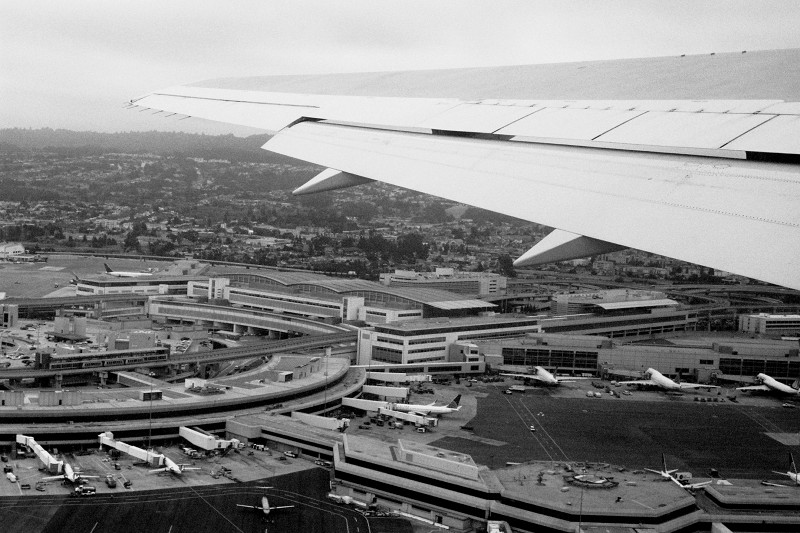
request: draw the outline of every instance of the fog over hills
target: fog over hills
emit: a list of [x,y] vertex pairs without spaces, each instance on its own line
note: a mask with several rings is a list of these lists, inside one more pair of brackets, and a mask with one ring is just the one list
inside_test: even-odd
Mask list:
[[267,134],[250,136],[245,138],[228,135],[206,135],[177,132],[136,132],[106,133],[45,128],[41,129],[10,128],[0,130],[0,151],[33,150],[47,150],[63,153],[73,151],[79,151],[85,153],[105,153],[112,152],[135,153],[152,153],[168,155],[179,155],[248,161],[283,163],[292,163],[297,161],[259,149],[270,138]]

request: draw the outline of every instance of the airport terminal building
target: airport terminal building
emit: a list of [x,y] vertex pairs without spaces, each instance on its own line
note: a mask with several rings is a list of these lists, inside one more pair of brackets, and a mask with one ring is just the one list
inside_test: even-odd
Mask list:
[[507,278],[496,273],[484,272],[458,272],[451,268],[436,268],[433,273],[420,273],[415,271],[397,270],[393,273],[380,273],[380,282],[386,286],[399,287],[423,287],[440,289],[464,295],[498,295],[505,294],[507,286]]
[[739,331],[747,333],[778,336],[785,335],[800,336],[800,315],[782,315],[763,313],[757,313],[759,314],[739,315]]
[[776,379],[791,382],[800,374],[800,356],[797,341],[769,341],[740,338],[695,337],[687,339],[672,339],[667,343],[652,344],[618,345],[608,338],[586,335],[561,335],[535,333],[528,334],[525,338],[476,342],[488,365],[526,368],[537,366],[570,374],[596,372],[609,377],[637,377],[648,368],[655,368],[667,376],[687,378],[704,383],[711,381],[753,382],[755,374],[765,373]]

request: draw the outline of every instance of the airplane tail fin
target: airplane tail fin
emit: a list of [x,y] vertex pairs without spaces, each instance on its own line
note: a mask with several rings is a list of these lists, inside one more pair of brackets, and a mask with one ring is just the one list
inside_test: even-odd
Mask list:
[[663,472],[668,472],[667,466],[666,463],[665,455],[666,454],[662,453],[662,464]]
[[791,387],[796,390],[800,390],[800,379],[796,379],[792,384]]
[[104,265],[106,272],[113,272],[113,270],[106,264],[108,263],[104,263]]
[[790,467],[791,471],[794,475],[795,481],[796,484],[800,485],[800,479],[798,476],[796,465],[793,456],[793,455],[790,451]]
[[459,407],[459,403],[461,398],[461,396],[459,393],[454,399],[447,407],[451,408],[455,408]]

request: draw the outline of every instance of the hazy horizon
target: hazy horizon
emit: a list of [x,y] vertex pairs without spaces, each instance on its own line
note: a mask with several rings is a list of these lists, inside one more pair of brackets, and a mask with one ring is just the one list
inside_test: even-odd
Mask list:
[[775,0],[752,1],[740,0],[692,1],[619,0],[600,3],[583,0],[574,2],[501,0],[491,4],[469,0],[444,0],[434,3],[417,0],[396,4],[370,0],[285,2],[248,0],[236,3],[175,1],[103,2],[99,0],[78,0],[68,3],[44,0],[30,4],[0,0],[0,127],[43,128],[120,133],[135,131],[181,131],[195,133],[251,135],[262,131],[192,119],[178,121],[122,108],[131,99],[163,87],[220,77],[432,69],[580,61],[793,48],[800,48],[800,4]]

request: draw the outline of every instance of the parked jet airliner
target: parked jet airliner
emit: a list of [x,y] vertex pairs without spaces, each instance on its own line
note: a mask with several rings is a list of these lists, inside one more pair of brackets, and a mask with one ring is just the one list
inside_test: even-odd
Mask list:
[[392,410],[408,412],[423,415],[436,415],[452,413],[460,410],[462,406],[458,405],[462,396],[459,394],[447,406],[437,406],[434,402],[430,404],[405,404],[399,403],[389,404]]
[[773,471],[773,473],[786,476],[793,481],[796,486],[800,486],[800,475],[797,471],[795,462],[792,454],[790,452],[790,467],[789,471],[785,472],[781,472]]
[[48,481],[61,480],[68,481],[74,483],[79,483],[81,479],[98,479],[100,476],[83,475],[82,473],[74,471],[70,464],[65,462],[63,466],[64,473],[57,476],[53,476],[42,478],[41,481]]
[[692,383],[678,383],[668,378],[653,368],[648,368],[645,373],[645,379],[632,381],[620,381],[619,385],[631,385],[654,386],[670,391],[684,390],[689,389],[706,389],[719,388],[718,386]]
[[670,480],[676,483],[682,488],[692,491],[710,485],[713,481],[708,481],[696,483],[683,482],[674,475],[679,470],[677,469],[667,470],[665,455],[662,452],[662,470],[658,470],[646,468],[644,470],[654,473],[659,474],[662,478]]
[[748,392],[759,391],[775,392],[783,394],[796,396],[800,395],[800,388],[797,387],[800,385],[800,380],[796,380],[792,386],[787,385],[778,381],[770,376],[763,373],[758,373],[755,379],[760,383],[759,385],[740,387],[735,390]]
[[202,470],[198,467],[192,467],[190,464],[176,463],[167,457],[165,457],[165,462],[163,467],[156,469],[150,470],[151,473],[162,472],[169,473],[177,475],[181,475],[184,471],[189,470]]
[[574,377],[562,378],[556,376],[540,366],[535,366],[532,373],[527,374],[505,373],[499,374],[502,376],[519,378],[523,378],[527,380],[535,380],[547,385],[557,386],[562,383],[571,383],[579,380],[588,379],[581,377]]
[[112,276],[119,277],[135,277],[152,276],[152,273],[146,272],[136,272],[116,271],[112,269],[105,262],[104,264],[105,270],[107,274]]

